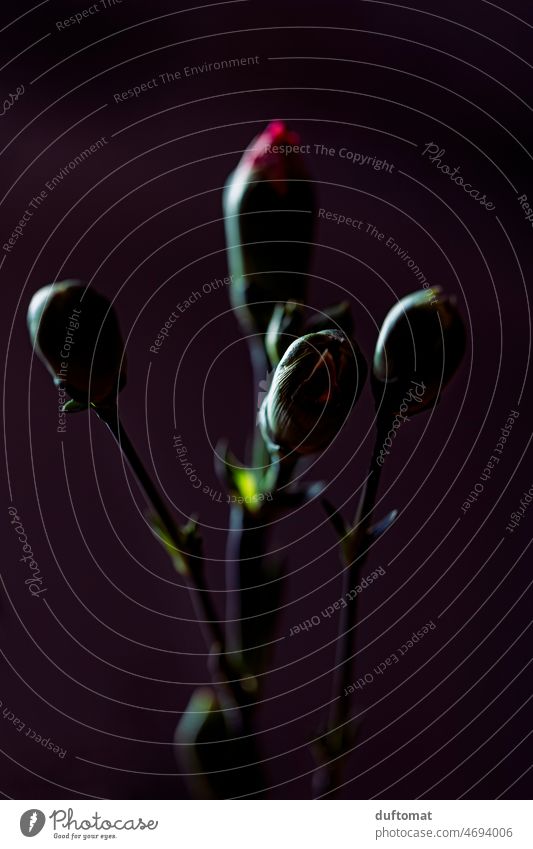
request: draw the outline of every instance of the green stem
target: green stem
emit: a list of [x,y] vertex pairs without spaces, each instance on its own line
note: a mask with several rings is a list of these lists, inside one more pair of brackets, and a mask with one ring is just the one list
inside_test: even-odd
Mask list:
[[[347,559],[344,549],[342,549],[345,567],[343,575],[343,598],[347,598],[357,585],[360,572],[366,561],[371,540],[368,533],[371,523],[378,492],[382,466],[377,462],[382,446],[390,425],[390,416],[383,413],[378,419],[376,425],[376,435],[367,475],[360,498],[353,525],[353,537],[351,547],[352,557]],[[341,740],[340,750],[343,750],[351,709],[351,702],[344,693],[353,680],[352,666],[356,651],[356,633],[358,618],[358,605],[359,593],[341,611],[336,649],[335,669],[332,691],[332,701],[326,731],[326,737],[340,736]],[[338,784],[343,760],[342,755],[337,755],[315,773],[314,782],[315,795],[321,795],[333,792]]]
[[[272,520],[273,506],[272,502],[253,513],[241,504],[231,504],[229,528],[226,550],[226,648],[241,667],[253,667],[250,649],[256,645],[255,634],[260,629],[257,612],[261,610],[261,584],[270,577],[265,571],[264,558],[268,535],[268,523]],[[256,422],[257,414],[257,399],[261,384],[268,376],[270,365],[265,349],[263,336],[259,334],[247,337],[253,376],[254,406],[254,429],[251,454],[251,465],[256,473],[266,476],[272,463],[269,453]],[[272,494],[288,484],[296,461],[291,458],[279,462],[277,479]]]
[[261,617],[269,614],[267,596],[262,585],[270,583],[274,578],[265,558],[269,527],[276,514],[276,496],[289,483],[297,460],[295,455],[279,461],[277,478],[272,491],[272,501],[264,503],[255,514],[239,504],[232,504],[230,516],[230,525],[226,555],[227,622],[226,627],[226,642],[228,651],[253,673],[255,663],[260,653],[261,635],[266,629],[262,626]]
[[226,611],[227,615],[226,636],[228,650],[239,656],[239,660],[243,660],[242,655],[243,647],[251,645],[247,632],[249,608],[254,608],[254,601],[251,597],[255,587],[260,582],[259,577],[261,573],[266,543],[266,531],[263,525],[264,521],[260,511],[256,516],[238,504],[233,504],[230,513],[230,525],[226,555],[227,573],[226,577],[227,603]]
[[[208,649],[216,649],[219,668],[225,679],[224,684],[231,692],[231,703],[239,706],[242,700],[242,694],[239,682],[235,680],[227,659],[224,634],[211,599],[205,580],[203,555],[184,551],[184,555],[191,558],[189,577],[192,602]],[[165,503],[143,464],[120,419],[117,407],[96,408],[96,412],[112,433],[129,464],[146,496],[177,551],[183,551],[179,531]]]
[[267,380],[270,369],[270,364],[264,346],[263,338],[258,336],[250,336],[248,340],[254,385],[254,420],[253,424],[254,428],[252,446],[252,467],[265,474],[270,463],[270,458],[265,444],[256,422],[257,416],[257,401],[259,394],[261,384]]

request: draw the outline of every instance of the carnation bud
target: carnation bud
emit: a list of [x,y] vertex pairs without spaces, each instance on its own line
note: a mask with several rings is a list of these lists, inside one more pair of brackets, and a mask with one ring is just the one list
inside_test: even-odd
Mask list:
[[330,443],[340,430],[360,394],[366,375],[366,364],[356,343],[338,330],[327,330],[300,337],[290,345],[276,369],[270,390],[264,400],[260,412],[260,425],[263,436],[270,450],[283,455],[293,452],[304,455],[322,450]]
[[[460,364],[464,354],[466,343],[465,328],[454,298],[443,295],[439,286],[429,290],[415,292],[401,299],[388,313],[383,323],[376,346],[373,363],[373,385],[376,401],[380,402],[384,392],[385,404],[396,411],[405,405],[409,413],[419,412],[433,406]],[[416,391],[413,395],[413,387],[416,383]]]
[[124,386],[126,379],[126,363],[121,335],[116,315],[108,299],[78,281],[68,280],[43,287],[35,293],[28,308],[27,321],[31,341],[38,355],[53,376],[56,383],[63,385],[67,393],[80,404],[102,406],[108,401]]
[[247,331],[265,333],[276,302],[304,301],[313,240],[314,213],[314,192],[301,154],[293,149],[300,145],[299,135],[286,129],[284,122],[276,121],[268,125],[265,131],[253,140],[226,184],[223,199],[229,267],[233,280],[230,290],[231,300],[240,322]]

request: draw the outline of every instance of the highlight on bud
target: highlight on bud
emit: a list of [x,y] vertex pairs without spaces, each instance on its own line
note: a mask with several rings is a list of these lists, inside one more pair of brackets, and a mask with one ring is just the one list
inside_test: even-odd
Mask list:
[[300,138],[280,121],[274,121],[250,144],[234,172],[229,177],[223,193],[223,204],[229,267],[233,280],[230,290],[231,301],[240,322],[247,332],[266,332],[275,304],[292,300],[304,303],[312,249],[315,205],[313,188],[300,149]]
[[126,384],[126,362],[123,343],[116,315],[107,298],[84,285],[79,281],[68,280],[46,286],[37,291],[32,298],[27,312],[27,323],[31,342],[39,357],[52,375],[56,384],[61,384],[76,403],[74,410],[92,405],[103,406],[112,401],[114,395]]
[[[454,297],[444,295],[439,286],[428,290],[415,292],[401,299],[387,314],[380,331],[373,360],[373,389],[377,404],[383,402],[396,412],[399,404],[407,404],[408,413],[415,413],[431,408],[438,400],[442,391],[458,368],[464,355],[466,344],[466,331]],[[410,393],[415,382],[424,389],[422,395],[418,393],[415,400]]]
[[294,452],[303,455],[323,450],[339,432],[361,392],[367,373],[366,363],[356,343],[338,330],[325,330],[303,336],[291,344],[276,369],[270,389],[263,402],[259,416],[261,432],[270,451],[281,456]]

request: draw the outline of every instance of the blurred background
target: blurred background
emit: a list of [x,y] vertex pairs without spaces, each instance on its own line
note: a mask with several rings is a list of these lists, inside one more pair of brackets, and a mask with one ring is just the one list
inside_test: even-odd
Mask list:
[[[94,416],[77,415],[58,433],[57,392],[29,346],[24,317],[33,291],[54,280],[82,278],[113,299],[127,344],[128,382],[120,401],[124,425],[179,517],[199,516],[209,560],[208,579],[221,617],[224,609],[224,549],[229,509],[213,463],[213,448],[222,437],[242,459],[253,430],[261,387],[254,386],[245,342],[229,306],[226,263],[221,188],[252,138],[272,119],[283,119],[311,146],[307,161],[322,209],[366,222],[360,230],[317,216],[310,304],[317,310],[345,298],[352,302],[358,343],[370,362],[380,323],[395,300],[420,286],[407,262],[385,245],[389,236],[414,260],[429,282],[455,294],[470,336],[466,361],[433,414],[417,417],[400,431],[384,474],[378,513],[400,508],[399,521],[374,549],[366,571],[382,566],[386,573],[362,594],[353,680],[370,672],[430,620],[437,628],[353,700],[362,725],[345,773],[344,798],[526,798],[530,795],[531,663],[530,515],[510,534],[505,527],[531,484],[530,275],[533,239],[519,197],[533,198],[531,8],[527,2],[427,2],[407,7],[396,3],[232,0],[179,10],[170,1],[97,3],[79,23],[57,26],[90,5],[50,0],[1,7],[2,46],[0,143],[2,335],[4,350],[4,528],[0,612],[1,792],[13,798],[183,798],[189,794],[171,745],[176,724],[195,687],[209,680],[204,646],[187,590],[144,521],[144,501],[103,424]],[[272,798],[309,798],[314,764],[308,745],[328,711],[337,624],[335,616],[307,632],[289,638],[290,629],[341,597],[341,568],[333,532],[317,502],[279,521],[270,549],[284,549],[290,560],[276,647],[256,720]],[[373,406],[368,386],[338,441],[307,466],[306,478],[327,481],[329,499],[353,513],[371,449]],[[7,509],[15,505],[42,573],[46,594],[33,598],[24,582],[27,574]],[[471,509],[460,509],[482,475],[512,409],[519,413],[498,465]],[[496,207],[490,211],[468,195],[423,153],[429,143]],[[213,493],[193,489],[178,463],[173,441],[179,433],[198,476]],[[156,354],[149,350],[169,315],[198,291]],[[348,151],[387,161],[393,168],[377,170],[346,157]],[[33,213],[14,245],[7,242],[28,207]],[[236,68],[210,69],[204,65],[237,58],[250,60]],[[74,169],[68,163],[100,139],[101,146]],[[47,739],[65,753],[61,756],[41,743]],[[376,239],[369,223],[387,238]],[[144,85],[138,96],[122,95]]]

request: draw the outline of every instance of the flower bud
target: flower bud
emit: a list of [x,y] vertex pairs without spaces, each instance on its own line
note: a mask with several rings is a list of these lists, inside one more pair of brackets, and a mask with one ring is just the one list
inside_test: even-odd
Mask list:
[[327,330],[299,337],[286,351],[275,372],[270,390],[264,400],[260,412],[260,425],[263,436],[270,450],[285,455],[293,451],[302,455],[320,451],[328,445],[340,430],[360,394],[366,375],[366,364],[356,343],[337,330]]
[[55,383],[63,385],[67,393],[80,404],[101,406],[110,399],[124,386],[126,379],[126,363],[121,335],[116,315],[107,298],[99,294],[78,281],[68,280],[43,287],[35,293],[28,308],[27,321],[31,341],[38,355],[53,376]]
[[410,413],[420,412],[433,406],[460,364],[464,354],[466,343],[465,328],[454,298],[443,295],[439,286],[429,290],[415,292],[401,299],[388,313],[383,323],[376,346],[373,363],[373,385],[376,401],[380,402],[384,392],[384,403],[396,413],[400,406]]
[[274,121],[251,143],[234,172],[229,177],[225,187],[223,199],[229,267],[233,280],[230,289],[231,300],[239,320],[247,332],[266,332],[276,302],[304,301],[313,240],[314,213],[314,194],[307,170],[299,151],[300,141],[298,134],[289,131],[281,121]]

